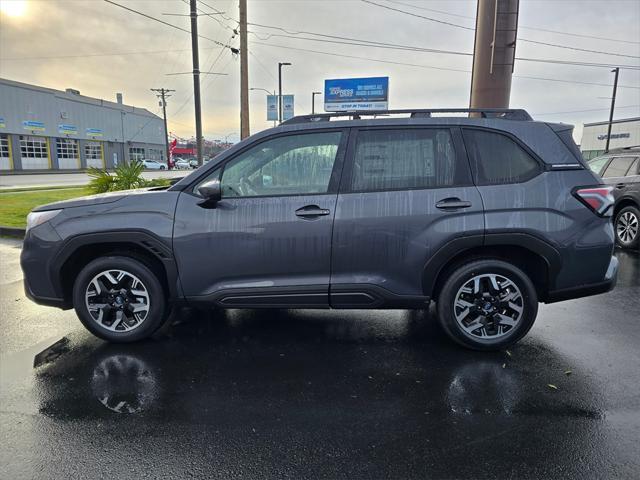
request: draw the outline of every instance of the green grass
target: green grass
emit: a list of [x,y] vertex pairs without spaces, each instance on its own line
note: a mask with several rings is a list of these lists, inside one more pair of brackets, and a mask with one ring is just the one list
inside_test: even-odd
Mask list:
[[28,213],[34,208],[40,205],[92,194],[88,187],[82,187],[28,191],[10,192],[4,192],[0,191],[0,226],[19,227],[24,228],[26,225],[26,218]]

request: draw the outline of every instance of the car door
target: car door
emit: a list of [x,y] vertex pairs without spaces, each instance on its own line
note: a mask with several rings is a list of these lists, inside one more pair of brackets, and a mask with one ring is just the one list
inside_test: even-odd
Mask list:
[[482,244],[484,226],[482,202],[478,190],[472,183],[469,164],[462,148],[454,146],[461,143],[459,130],[440,127],[356,128],[351,133],[346,164],[337,205],[334,223],[330,303],[335,307],[403,306],[424,306],[426,300],[423,285],[426,276],[433,278],[437,272],[437,263],[430,262],[436,253],[446,248],[454,248],[461,239],[469,247]]
[[614,156],[603,172],[602,176],[605,183],[614,187],[614,197],[617,202],[620,198],[628,196],[631,191],[636,189],[638,181],[637,166],[637,157],[626,155],[624,156]]
[[[174,249],[184,295],[192,301],[214,301],[227,306],[328,306],[328,293],[331,245],[331,232],[347,132],[341,128],[284,134],[262,140],[249,146],[219,166],[207,177],[199,180],[190,191],[179,195],[174,231]],[[220,178],[223,198],[212,208],[204,208],[197,193],[198,185],[212,178]]]

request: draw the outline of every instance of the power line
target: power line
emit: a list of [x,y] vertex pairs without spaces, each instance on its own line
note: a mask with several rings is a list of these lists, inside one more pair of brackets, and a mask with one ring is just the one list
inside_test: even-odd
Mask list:
[[[578,110],[558,112],[533,113],[531,115],[544,116],[564,114],[583,113],[589,112],[609,111],[609,108],[600,108],[598,109],[594,109]],[[629,105],[625,106],[616,107],[616,109],[631,108],[640,108],[640,105]]]
[[[623,43],[630,44],[640,44],[640,42],[636,41],[625,40],[591,35],[574,33],[523,25],[519,25],[518,28],[521,29],[551,33],[577,37]],[[458,14],[411,4],[395,0],[387,0],[387,2],[411,7],[416,9],[438,13],[450,16],[475,20],[475,16],[470,16]]]
[[[186,33],[190,34],[192,33],[188,30],[173,24],[169,23],[157,18],[139,11],[117,3],[111,0],[102,0],[108,3],[144,17],[155,21],[165,25],[182,31]],[[212,42],[222,47],[225,47],[230,49],[234,48],[229,45],[224,44],[218,41],[208,37],[202,35],[198,35],[198,37]]]
[[[0,58],[0,61],[23,61],[53,59],[87,58],[95,57],[116,56],[123,56],[143,54],[147,55],[173,53],[192,51],[189,49],[179,49],[175,50],[166,50],[144,51],[137,51],[104,53],[69,55],[34,56],[32,57],[4,57]],[[214,50],[218,48],[224,48],[222,47],[208,47],[201,50]]]
[[[362,2],[376,6],[385,9],[404,14],[441,24],[470,31],[475,31],[475,27],[470,27],[425,16],[379,3],[374,2],[370,0],[361,0]],[[547,46],[591,53],[603,54],[605,55],[632,58],[636,59],[640,57],[637,56],[587,49],[546,42],[542,42],[519,37],[517,41]]]
[[[334,43],[359,46],[364,46],[380,48],[431,53],[448,54],[464,56],[474,56],[470,52],[430,49],[426,48],[365,40],[359,40],[346,37],[341,37],[348,40],[342,41],[323,39],[319,39],[289,35],[282,35],[272,34],[272,36],[277,36],[295,39],[328,43]],[[592,67],[611,68],[619,67],[625,69],[636,70],[640,69],[640,65],[632,65],[573,61],[535,58],[521,57],[515,57],[516,60],[533,62]],[[304,32],[308,34],[326,37],[341,38],[337,36],[333,36],[311,32]],[[281,29],[281,27],[267,27],[270,28]],[[255,34],[255,32],[249,32]]]
[[[261,42],[253,42],[253,44],[299,51],[331,56],[363,60],[378,63],[406,66],[426,69],[430,69],[466,73],[471,73],[470,70],[451,68],[403,62],[388,60],[378,59],[367,57],[315,50],[294,47]],[[575,82],[567,80],[539,77],[534,77],[515,75],[513,77],[532,79],[536,80],[555,81],[565,83],[574,83],[598,86],[603,86],[610,87],[611,85],[599,83],[583,82]],[[626,86],[623,88],[629,88],[640,89],[640,87],[632,86]]]

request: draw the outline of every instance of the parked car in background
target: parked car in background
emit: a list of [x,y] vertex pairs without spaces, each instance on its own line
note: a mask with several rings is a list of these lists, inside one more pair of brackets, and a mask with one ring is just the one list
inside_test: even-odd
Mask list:
[[155,160],[143,159],[144,160],[140,160],[140,161],[143,165],[145,169],[160,170],[164,170],[167,168],[166,164],[162,163],[159,162]]
[[191,168],[190,162],[188,160],[184,159],[178,159],[175,163],[175,168],[178,169],[183,170],[187,170]]
[[191,158],[189,161],[189,163],[192,169],[195,169],[199,167],[197,158]]
[[387,111],[377,118],[362,118],[372,113],[319,114],[292,118],[229,149],[167,189],[122,192],[48,204],[30,212],[21,258],[27,296],[38,303],[75,309],[82,323],[97,336],[113,342],[132,342],[149,336],[163,324],[172,305],[183,303],[233,308],[426,309],[435,300],[440,324],[452,340],[475,350],[501,349],[518,341],[532,328],[540,302],[548,303],[607,292],[615,286],[619,261],[613,254],[612,189],[588,168],[573,140],[571,125],[535,121],[523,110],[482,110],[477,117],[431,116],[452,110]]
[[605,183],[614,187],[613,192],[615,203],[613,215],[616,239],[617,244],[624,248],[638,248],[640,244],[640,147],[631,147],[621,149],[593,159],[588,162],[591,169],[603,178]]

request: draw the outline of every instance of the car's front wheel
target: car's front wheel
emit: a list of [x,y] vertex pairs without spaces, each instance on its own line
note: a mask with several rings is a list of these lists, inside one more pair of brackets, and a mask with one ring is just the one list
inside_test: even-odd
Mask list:
[[451,271],[441,290],[437,301],[438,317],[441,325],[445,331],[454,341],[467,347],[478,350],[493,350],[503,348],[520,340],[531,328],[537,315],[538,303],[536,291],[530,279],[522,270],[507,262],[495,259],[481,259],[464,264]]
[[94,260],[84,267],[78,275],[73,288],[73,304],[78,316],[86,328],[98,337],[113,342],[132,342],[148,337],[164,323],[167,308],[165,296],[162,286],[156,274],[143,263],[132,258],[119,256],[107,256]]
[[634,206],[628,206],[621,209],[616,216],[615,221],[615,225],[616,241],[618,245],[624,248],[638,248],[640,241],[640,210]]

